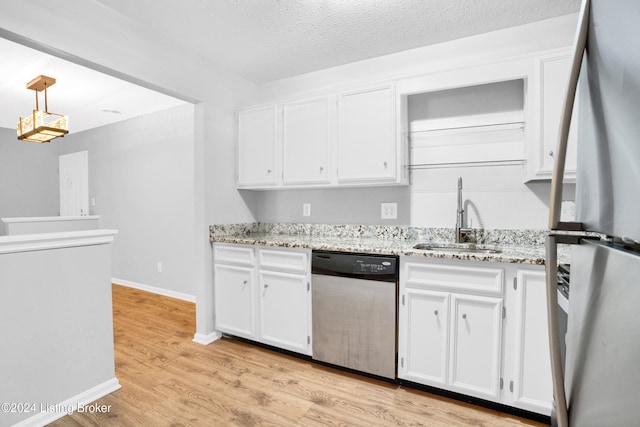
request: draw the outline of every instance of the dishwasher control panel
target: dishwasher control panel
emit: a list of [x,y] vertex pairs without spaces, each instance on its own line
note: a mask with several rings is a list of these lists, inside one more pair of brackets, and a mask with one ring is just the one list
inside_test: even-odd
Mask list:
[[354,265],[354,273],[373,273],[371,274],[381,273],[386,274],[394,272],[394,262],[387,260],[383,260],[379,261],[377,260],[373,261],[369,259],[356,259]]
[[341,253],[335,252],[313,251],[312,256],[312,273],[317,274],[341,276],[359,278],[365,278],[369,280],[386,281],[397,281],[398,271],[398,260],[396,256]]

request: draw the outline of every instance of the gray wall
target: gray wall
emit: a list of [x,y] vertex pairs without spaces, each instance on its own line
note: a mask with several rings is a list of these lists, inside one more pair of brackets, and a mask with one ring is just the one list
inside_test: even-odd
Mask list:
[[[264,191],[256,192],[256,220],[263,222],[316,223],[365,224],[409,225],[410,221],[410,189],[406,186],[396,186],[392,187],[356,188]],[[398,203],[398,216],[397,220],[381,219],[381,203],[394,203]],[[303,217],[303,203],[311,203],[311,216]]]
[[[90,214],[101,215],[102,228],[113,228],[119,231],[113,246],[113,277],[192,296],[195,295],[193,248],[194,230],[194,176],[193,167],[194,105],[186,105],[68,136],[59,143],[61,154],[87,150],[89,154],[89,199],[95,199],[95,206],[90,206]],[[162,274],[157,271],[157,262],[162,262]]]
[[58,155],[58,149],[55,143],[44,144],[34,143],[26,143],[18,140],[14,129],[0,128],[0,217],[55,216],[59,215]]

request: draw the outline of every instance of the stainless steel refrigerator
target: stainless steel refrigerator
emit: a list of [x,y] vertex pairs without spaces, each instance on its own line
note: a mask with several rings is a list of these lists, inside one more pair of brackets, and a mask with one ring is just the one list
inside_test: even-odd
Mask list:
[[[549,326],[555,405],[552,423],[561,427],[640,426],[640,0],[592,0],[583,2],[576,35],[573,66],[558,143],[550,209],[550,227],[552,231],[547,241],[547,279]],[[574,99],[578,102],[578,164],[576,186],[576,223],[559,222],[559,208],[562,197],[562,178],[568,130]],[[557,243],[572,243],[569,306],[566,340],[566,362],[563,370],[559,347],[562,337],[558,332],[556,288],[556,247]]]

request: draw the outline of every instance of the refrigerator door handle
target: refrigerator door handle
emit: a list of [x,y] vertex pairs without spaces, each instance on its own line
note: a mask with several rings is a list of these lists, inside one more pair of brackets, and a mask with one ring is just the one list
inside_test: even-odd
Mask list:
[[588,30],[589,7],[590,5],[589,0],[583,0],[579,15],[577,32],[575,37],[570,76],[566,96],[564,100],[557,145],[555,152],[555,160],[552,178],[550,203],[549,212],[549,229],[557,229],[560,218],[563,186],[563,178],[564,174],[569,131],[576,92],[584,50],[585,50]]
[[562,358],[560,348],[560,335],[558,322],[558,314],[557,309],[558,305],[557,292],[557,244],[555,236],[549,235],[546,239],[546,264],[547,312],[549,334],[549,342],[555,412],[555,419],[557,427],[569,427],[567,405],[564,384],[564,374],[562,364]]

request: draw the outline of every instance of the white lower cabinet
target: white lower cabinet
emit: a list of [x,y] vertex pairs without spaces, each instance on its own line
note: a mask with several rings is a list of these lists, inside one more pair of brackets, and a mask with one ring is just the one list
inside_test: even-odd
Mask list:
[[[439,262],[403,257],[401,261],[401,305],[399,309],[399,352],[400,366],[398,376],[404,379],[494,401],[499,400],[499,391],[502,333],[502,294],[503,270],[494,268],[480,269],[475,266],[447,265]],[[472,292],[489,294],[494,296],[476,295]]]
[[512,405],[519,408],[543,414],[550,415],[552,407],[552,383],[548,336],[548,324],[546,308],[546,294],[545,271],[541,269],[536,270],[518,269],[513,291],[514,297],[513,329],[514,345],[510,347],[507,356],[511,362],[511,369],[509,387]]
[[299,249],[277,248],[215,243],[214,248],[214,290],[216,325],[218,331],[249,339],[280,348],[304,354],[311,355],[311,329],[310,250]]
[[256,339],[256,323],[255,319],[256,303],[255,281],[253,277],[253,268],[242,267],[222,264],[215,264],[214,273],[216,278],[215,301],[216,325],[217,329],[237,336],[250,339]]
[[406,288],[403,292],[402,301],[400,309],[400,334],[399,338],[400,360],[399,377],[420,383],[438,386],[446,386],[448,380],[450,321],[449,316],[450,294],[441,292],[410,288]]
[[451,301],[452,344],[450,349],[451,371],[449,378],[452,390],[462,393],[491,400],[499,400],[500,386],[501,349],[502,337],[502,298],[474,296],[470,295],[452,294]]
[[546,313],[546,293],[543,267],[518,268],[518,264],[509,264],[414,257],[400,257],[399,356],[398,378],[523,409],[545,415],[550,415],[552,397]]
[[260,341],[267,344],[308,355],[310,346],[309,297],[309,283],[308,276],[304,274],[295,274],[280,272],[260,270],[259,274],[260,298]]

